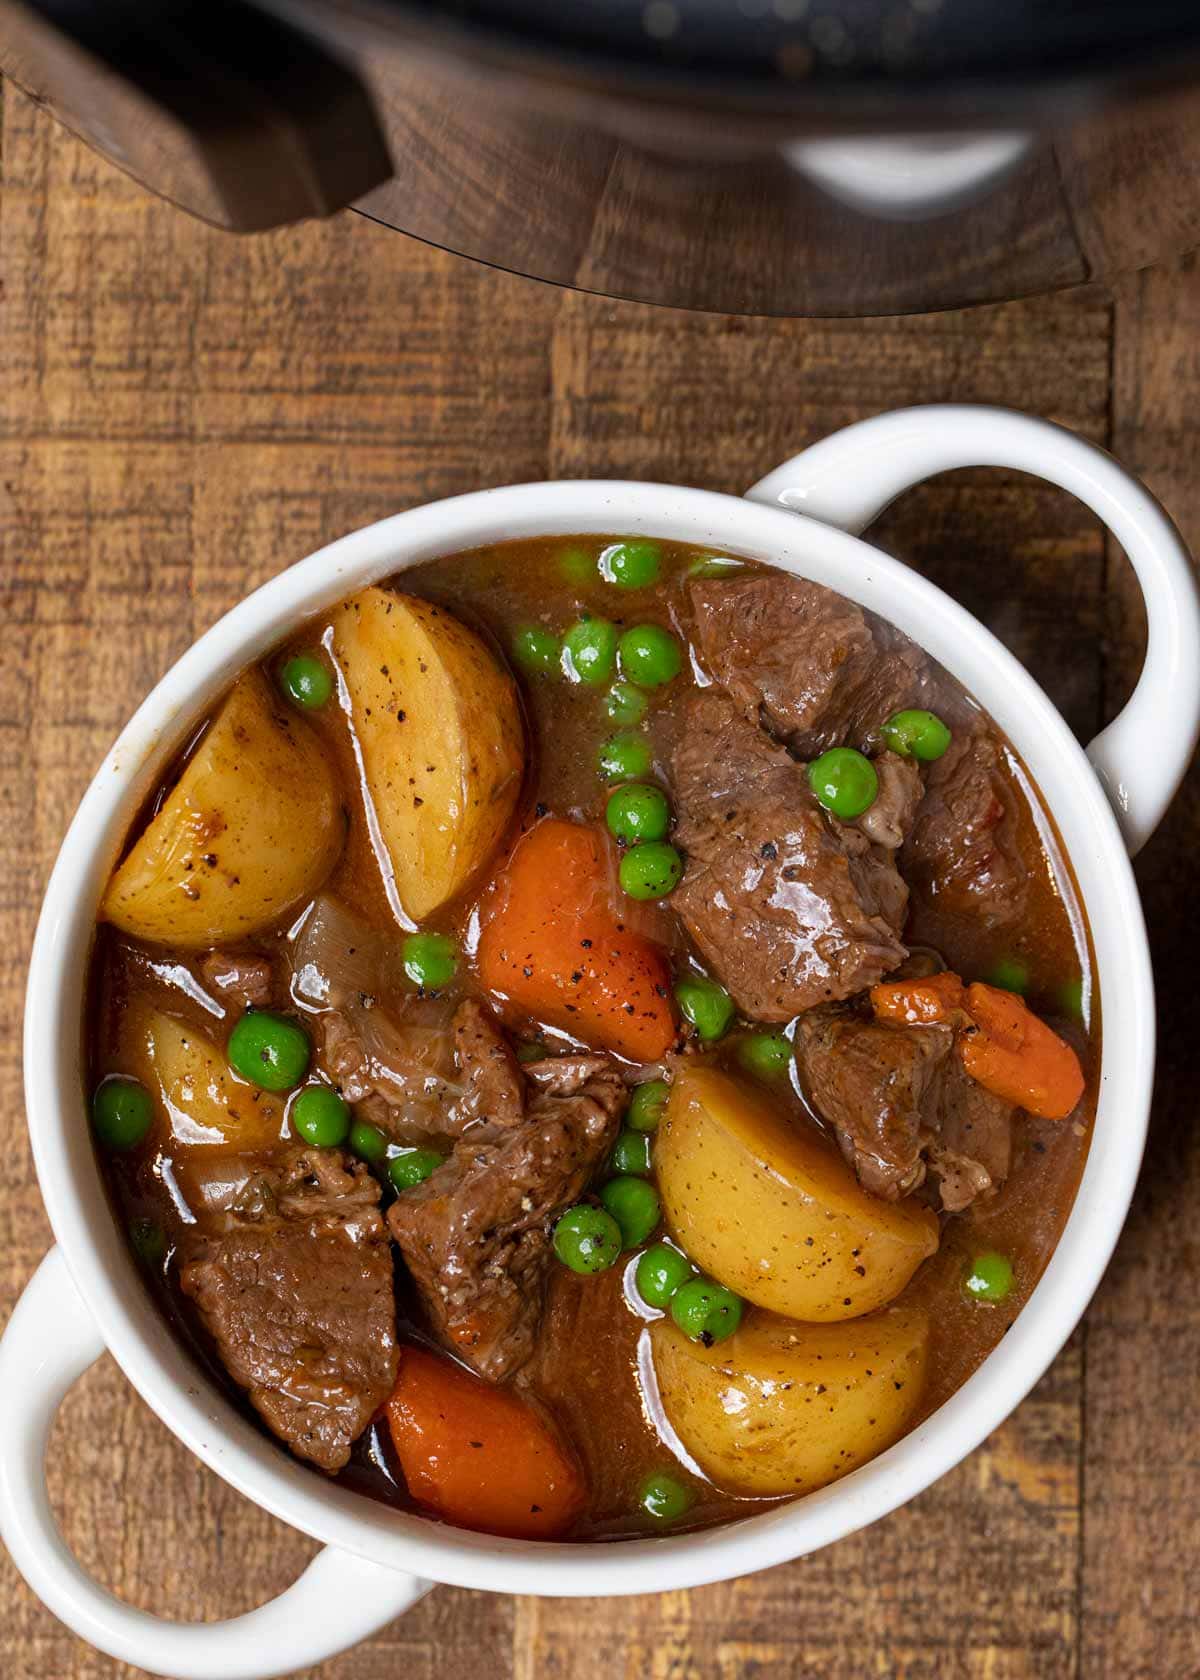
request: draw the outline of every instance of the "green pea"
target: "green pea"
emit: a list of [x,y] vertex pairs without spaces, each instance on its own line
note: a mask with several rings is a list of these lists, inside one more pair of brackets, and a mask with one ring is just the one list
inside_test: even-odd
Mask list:
[[517,1048],[516,1052],[518,1063],[532,1063],[543,1059],[549,1054],[546,1045],[539,1041],[531,1041],[520,1044]]
[[307,1143],[318,1148],[338,1147],[345,1142],[351,1129],[350,1108],[337,1091],[326,1085],[312,1085],[300,1092],[292,1105],[290,1119],[297,1134]]
[[661,1218],[661,1205],[657,1191],[645,1178],[628,1175],[613,1178],[603,1185],[598,1192],[600,1201],[619,1227],[623,1248],[628,1250],[640,1246],[656,1228]]
[[402,942],[401,953],[404,971],[407,977],[423,991],[437,991],[443,989],[452,982],[457,970],[458,960],[455,944],[448,936],[437,933],[414,933],[406,936]]
[[923,709],[906,709],[893,714],[883,726],[882,733],[888,748],[901,755],[927,762],[936,761],[947,751],[952,738],[952,732],[942,720],[933,713]]
[[655,1472],[644,1480],[639,1493],[639,1506],[645,1513],[659,1522],[668,1523],[676,1521],[688,1512],[694,1502],[694,1497],[690,1490],[675,1478],[664,1472]]
[[370,1164],[378,1164],[385,1158],[388,1146],[388,1139],[382,1131],[371,1123],[359,1120],[352,1124],[348,1138],[349,1148],[354,1155]]
[[283,666],[279,676],[280,686],[289,699],[304,709],[318,709],[327,703],[333,691],[332,677],[325,663],[315,654],[300,654],[289,659]]
[[756,1032],[745,1035],[738,1042],[736,1049],[739,1062],[750,1072],[760,1078],[775,1078],[787,1072],[792,1058],[792,1044],[783,1033]]
[[985,977],[986,982],[992,986],[1024,996],[1028,991],[1030,976],[1027,966],[1017,958],[1005,957],[996,962]]
[[609,682],[614,673],[618,640],[617,630],[611,622],[601,617],[582,617],[563,637],[562,670],[571,679],[593,687]]
[[656,841],[664,839],[670,827],[671,815],[670,804],[663,790],[653,784],[631,783],[618,788],[609,796],[606,806],[606,821],[611,834],[626,845],[633,845],[640,841]]
[[644,719],[649,703],[647,696],[634,685],[619,679],[612,686],[604,698],[603,709],[606,716],[614,723],[624,726],[636,725]]
[[670,1300],[669,1311],[672,1318],[685,1335],[708,1346],[724,1340],[736,1330],[742,1317],[743,1305],[741,1298],[725,1287],[700,1277],[696,1277],[680,1285]]
[[625,1119],[626,1125],[636,1131],[650,1133],[657,1129],[670,1094],[670,1088],[667,1082],[661,1078],[640,1083],[634,1090]]
[[706,578],[720,578],[744,569],[744,562],[727,556],[707,555],[694,560],[688,567],[688,574],[693,577]]
[[692,1264],[680,1250],[665,1242],[658,1242],[646,1249],[637,1262],[635,1278],[638,1293],[648,1306],[665,1311],[676,1290],[695,1274]]
[[423,1148],[412,1148],[394,1156],[388,1163],[389,1178],[398,1192],[419,1185],[443,1164],[445,1157],[434,1150]]
[[965,1292],[974,1299],[997,1303],[1007,1298],[1013,1286],[1014,1274],[1011,1262],[1005,1255],[993,1250],[974,1257],[970,1263],[963,1284]]
[[1059,1001],[1062,1011],[1070,1018],[1081,1021],[1083,1017],[1083,978],[1079,976],[1064,983],[1059,991]]
[[622,890],[631,897],[640,900],[655,900],[668,895],[678,884],[683,872],[683,860],[675,848],[665,841],[646,841],[626,850],[620,858],[618,876]]
[[725,988],[707,977],[693,976],[678,981],[674,989],[676,999],[683,1016],[695,1029],[699,1037],[707,1043],[721,1038],[735,1015],[733,1001]]
[[160,1269],[165,1260],[168,1246],[165,1230],[157,1221],[148,1217],[137,1217],[130,1221],[129,1236],[131,1245],[140,1260],[150,1269]]
[[682,670],[682,655],[678,641],[670,632],[653,623],[633,626],[620,637],[618,648],[622,675],[643,687],[654,688],[671,682]]
[[573,545],[563,549],[557,554],[557,564],[562,575],[567,581],[578,585],[586,583],[595,576],[596,562],[584,547]]
[[628,589],[644,588],[653,584],[658,579],[661,551],[658,543],[647,539],[637,539],[610,545],[601,552],[599,563],[600,575],[607,581]]
[[553,1247],[559,1259],[573,1271],[583,1274],[594,1274],[606,1269],[616,1261],[621,1249],[621,1230],[615,1219],[603,1209],[586,1204],[579,1204],[566,1210],[556,1223],[553,1236]]
[[513,638],[512,649],[514,658],[521,667],[531,673],[549,673],[559,669],[561,659],[562,645],[558,637],[549,630],[533,625],[519,629]]
[[287,1090],[299,1084],[307,1072],[311,1054],[311,1044],[307,1033],[294,1021],[267,1011],[251,1010],[244,1014],[235,1025],[228,1042],[227,1054],[230,1065],[245,1080],[264,1089],[276,1092]]
[[610,1167],[615,1174],[647,1176],[651,1169],[651,1144],[649,1134],[629,1128],[622,1130],[618,1137],[610,1158]]
[[150,1128],[153,1117],[153,1106],[149,1093],[138,1081],[122,1076],[110,1076],[102,1081],[93,1096],[92,1113],[94,1129],[102,1144],[111,1151],[124,1152],[134,1148],[143,1141]]
[[652,756],[649,742],[643,737],[630,732],[619,732],[602,743],[598,756],[598,767],[602,776],[609,781],[626,781],[646,776],[652,768]]
[[808,778],[811,789],[819,802],[841,820],[849,821],[861,815],[873,804],[878,792],[878,779],[873,763],[861,753],[852,748],[838,747],[823,753],[808,766]]

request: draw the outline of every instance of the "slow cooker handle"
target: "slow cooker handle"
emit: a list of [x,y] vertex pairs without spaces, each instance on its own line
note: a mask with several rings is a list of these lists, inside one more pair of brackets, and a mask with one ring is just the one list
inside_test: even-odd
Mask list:
[[1107,791],[1131,855],[1137,852],[1159,824],[1191,760],[1200,732],[1200,595],[1188,551],[1171,520],[1148,490],[1103,450],[1059,426],[1017,412],[983,406],[931,405],[892,412],[850,426],[819,442],[771,472],[746,493],[750,498],[799,512],[857,535],[904,491],[938,473],[962,467],[995,466],[1024,471],[1070,491],[1097,514],[1129,557],[1146,603],[1148,634],[1145,662],[1134,693],[1120,714],[1088,745],[1088,756]]
[[390,177],[393,170],[386,141],[365,80],[321,41],[251,0],[0,0],[0,67],[79,135],[151,189],[209,222],[237,231],[258,231],[338,211]]
[[52,1422],[68,1390],[106,1349],[57,1248],[52,1249],[28,1284],[0,1341],[0,1391],[5,1397],[5,1427],[0,1432],[0,1533],[18,1569],[41,1600],[82,1639],[116,1659],[177,1680],[264,1680],[313,1666],[368,1637],[422,1597],[432,1583],[375,1564],[331,1547],[321,1551],[292,1586],[266,1606],[225,1622],[189,1625],[165,1621],[120,1602],[86,1575],[60,1535],[47,1494],[44,1463]]

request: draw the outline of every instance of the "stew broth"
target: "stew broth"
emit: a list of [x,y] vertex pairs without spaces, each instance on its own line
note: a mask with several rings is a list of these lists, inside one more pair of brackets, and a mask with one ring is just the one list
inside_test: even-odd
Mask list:
[[[961,1212],[939,1213],[940,1244],[903,1289],[897,1303],[928,1309],[930,1332],[923,1396],[907,1427],[936,1409],[975,1370],[1008,1329],[1044,1269],[1069,1213],[1086,1154],[1100,1061],[1100,1024],[1083,909],[1048,813],[1015,753],[952,678],[933,667],[921,699],[957,735],[983,726],[996,744],[1009,836],[1024,879],[1020,925],[998,923],[915,883],[902,936],[906,947],[932,947],[948,971],[1018,989],[1077,1052],[1087,1080],[1086,1096],[1065,1120],[1019,1115],[1012,1128],[1012,1162],[1005,1181]],[[662,1315],[641,1302],[634,1279],[637,1251],[596,1275],[579,1275],[552,1258],[537,1347],[515,1381],[545,1411],[582,1465],[587,1499],[567,1531],[570,1539],[593,1540],[663,1530],[638,1502],[646,1476],[667,1470],[693,1500],[674,1528],[707,1526],[761,1508],[771,1497],[716,1487],[666,1421],[654,1378],[648,1327]],[[599,573],[595,557],[618,538],[581,537],[505,543],[406,570],[394,586],[470,626],[503,664],[519,634],[534,625],[559,638],[565,626],[590,614],[617,626],[659,624],[686,650],[681,674],[651,691],[644,721],[632,728],[650,747],[651,766],[640,778],[673,792],[675,758],[696,692],[711,688],[690,590],[700,550],[660,543],[654,586],[622,590]],[[421,930],[447,934],[461,956],[456,977],[434,997],[399,993],[385,1001],[394,1018],[444,1035],[458,999],[483,994],[476,958],[492,879],[511,853],[513,838],[546,817],[602,826],[611,785],[596,772],[602,745],[621,725],[604,713],[604,688],[529,669],[517,673],[527,756],[516,817],[499,846],[453,901],[420,920]],[[95,943],[87,1031],[89,1090],[115,1074],[147,1081],[144,1021],[149,1010],[172,1017],[191,1033],[223,1045],[242,1009],[214,989],[195,948],[142,940],[102,923]],[[181,1262],[208,1215],[193,1193],[194,1155],[159,1112],[147,1138],[129,1150],[98,1149],[117,1217],[129,1232],[157,1301],[214,1381],[256,1421],[240,1385],[230,1379],[193,1302],[180,1289]],[[328,755],[346,813],[345,844],[318,894],[338,901],[385,943],[400,939],[396,893],[384,877],[344,675],[329,702],[302,714]],[[291,904],[275,925],[232,943],[233,954],[269,957],[274,979],[270,1005],[316,1028],[321,1006],[297,981],[296,956],[308,906]],[[382,1413],[359,1438],[338,1478],[356,1493],[437,1515],[411,1497]],[[669,895],[625,906],[630,925],[663,947],[677,972],[704,967]],[[394,1255],[398,1341],[444,1351],[399,1254]],[[319,649],[334,668],[333,614],[304,625],[261,665],[274,690],[289,659]],[[578,1040],[509,1001],[500,1000],[501,1018],[512,1042],[567,1053]],[[796,1128],[827,1130],[794,1064],[766,1088],[770,1101]],[[980,1251],[998,1251],[1012,1263],[1012,1290],[995,1304],[968,1295],[963,1276]],[[755,1085],[741,1057],[744,1029],[738,1025],[699,1053],[742,1085]],[[205,738],[199,734],[129,838],[134,842]],[[728,578],[757,575],[756,563],[742,560]],[[281,1144],[296,1134],[286,1117],[280,1127]],[[385,1202],[395,1194],[381,1166]],[[314,1073],[324,1067],[318,1034]]]

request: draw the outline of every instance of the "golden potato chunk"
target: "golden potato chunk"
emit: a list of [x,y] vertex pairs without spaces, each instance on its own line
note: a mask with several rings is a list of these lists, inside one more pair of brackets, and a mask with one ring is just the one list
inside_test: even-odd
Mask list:
[[334,864],[346,834],[337,783],[322,745],[310,727],[276,697],[261,671],[250,670],[232,689],[165,801],[114,872],[102,900],[100,916],[137,938],[188,949],[205,949],[268,928],[316,891]]
[[938,1223],[932,1211],[913,1203],[890,1204],[865,1193],[833,1144],[811,1127],[789,1121],[765,1096],[704,1065],[679,1070],[655,1148],[655,1164],[666,1218],[676,1238],[698,1266],[751,1302],[793,1319],[818,1323],[860,1317],[893,1299],[939,1243]]
[[650,1331],[656,1380],[665,1414],[687,1451],[714,1482],[729,1492],[762,1496],[809,1493],[869,1461],[902,1435],[917,1410],[924,1385],[929,1329],[925,1313],[915,1309],[893,1308],[854,1323],[803,1326],[770,1314],[753,1312],[730,1339],[709,1349],[688,1339],[668,1318],[655,1323]]
[[418,923],[458,894],[487,861],[513,818],[524,766],[523,729],[515,684],[481,640],[440,606],[372,586],[338,607],[333,620],[334,653],[347,689],[374,816],[403,910]]
[[284,1099],[244,1082],[230,1070],[223,1049],[187,1024],[158,1010],[147,1010],[134,1016],[126,1042],[137,1063],[136,1071],[155,1098],[165,1144],[169,1137],[172,1153],[189,1152],[237,1153],[269,1150],[279,1143],[284,1129]]

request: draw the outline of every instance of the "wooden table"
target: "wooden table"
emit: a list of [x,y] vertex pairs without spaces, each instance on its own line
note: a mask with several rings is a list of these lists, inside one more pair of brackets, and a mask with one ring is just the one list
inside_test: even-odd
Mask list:
[[[688,316],[567,293],[472,266],[353,217],[246,241],[214,233],[154,200],[79,146],[24,97],[9,93],[3,123],[0,540],[0,1123],[7,1141],[0,1192],[0,1320],[50,1241],[25,1139],[18,1044],[24,971],[42,887],[79,794],[134,704],[194,637],[247,590],[335,535],[421,500],[508,481],[580,474],[674,480],[735,490],[831,427],[896,404],[954,398],[1013,404],[1080,429],[1142,472],[1200,546],[1200,276],[1192,265],[1143,275],[1117,298],[1093,292],[911,320],[830,324]],[[323,1680],[495,1679],[726,1680],[751,1676],[1164,1680],[1200,1673],[1194,1575],[1200,1532],[1196,1397],[1200,1366],[1199,1157],[1193,855],[1200,833],[1200,779],[1194,778],[1138,864],[1160,977],[1162,1047],[1152,1146],[1134,1213],[1088,1320],[1015,1416],[970,1460],[902,1512],[818,1555],[766,1574],[686,1594],[568,1603],[436,1589],[410,1616],[319,1672]],[[68,1538],[87,1568],[136,1604],[188,1619],[230,1615],[282,1589],[314,1547],[243,1501],[182,1450],[106,1360],[72,1394],[55,1432],[50,1481]],[[1140,620],[1126,565],[1079,505],[1016,474],[957,473],[909,496],[887,521],[884,542],[955,591],[1019,651],[1085,737],[1121,703],[1140,660]],[[128,1672],[67,1635],[0,1557],[0,1673],[12,1680],[100,1680]]]

